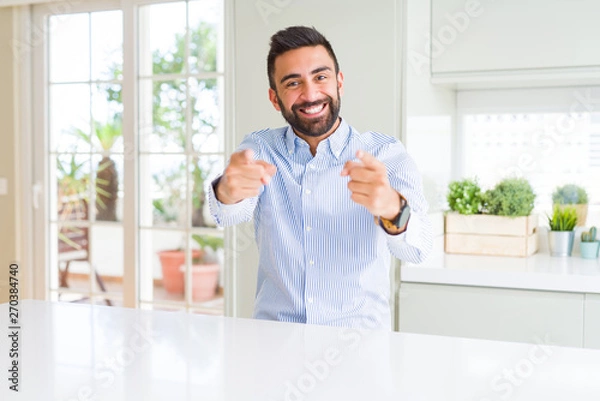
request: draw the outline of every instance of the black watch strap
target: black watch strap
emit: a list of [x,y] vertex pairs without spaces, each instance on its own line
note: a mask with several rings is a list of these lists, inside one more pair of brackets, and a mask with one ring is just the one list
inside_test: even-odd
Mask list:
[[394,220],[390,220],[380,217],[376,218],[376,222],[389,234],[399,234],[405,231],[406,224],[408,223],[410,217],[411,211],[410,207],[407,202],[405,198],[400,195],[401,202],[400,211],[398,215]]

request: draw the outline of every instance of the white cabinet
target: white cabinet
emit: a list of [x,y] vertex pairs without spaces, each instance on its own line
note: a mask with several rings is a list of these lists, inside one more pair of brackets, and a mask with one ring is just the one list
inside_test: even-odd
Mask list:
[[584,343],[584,347],[589,348],[600,349],[600,295],[594,294],[585,294],[585,313],[584,317],[585,321]]
[[491,72],[501,75],[521,71],[526,73],[533,69],[556,70],[588,69],[600,66],[600,52],[597,47],[600,34],[600,1],[594,0],[567,1],[563,0],[508,0],[498,1],[460,0],[432,0],[431,52],[433,76],[440,75]]
[[[402,283],[400,287],[399,300],[399,328],[401,332],[407,332],[533,343],[542,341],[555,345],[583,347],[584,294],[520,290],[449,285]],[[600,321],[600,298],[596,298],[596,319]],[[600,325],[596,325],[596,336],[600,342]]]

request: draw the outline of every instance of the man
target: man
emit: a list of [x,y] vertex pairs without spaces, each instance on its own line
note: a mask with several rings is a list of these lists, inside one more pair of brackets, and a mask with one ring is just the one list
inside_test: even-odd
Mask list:
[[268,56],[269,98],[275,109],[281,112],[290,126],[253,132],[246,137],[231,158],[222,176],[214,181],[208,195],[211,212],[219,225],[227,226],[254,219],[256,239],[259,250],[259,265],[254,318],[348,327],[391,329],[389,268],[390,252],[399,259],[417,263],[426,257],[431,247],[430,223],[426,215],[427,205],[422,193],[421,179],[414,163],[400,142],[391,137],[373,132],[360,134],[339,116],[340,96],[343,92],[343,76],[330,43],[315,28],[289,27],[273,35]]

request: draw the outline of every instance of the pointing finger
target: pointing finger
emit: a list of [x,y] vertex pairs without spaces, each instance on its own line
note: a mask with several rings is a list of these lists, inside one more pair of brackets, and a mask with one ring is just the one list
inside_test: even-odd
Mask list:
[[261,182],[266,185],[267,184],[271,181],[271,179],[275,174],[277,170],[276,166],[273,165],[262,160],[257,160],[256,163],[257,164],[263,167],[264,171],[264,173],[262,177],[261,178]]
[[248,163],[252,163],[254,158],[253,159],[254,153],[252,149],[245,149],[242,153],[243,159]]
[[364,150],[358,150],[356,154],[356,157],[360,160],[368,167],[373,167],[377,166],[377,168],[380,164],[380,163],[375,157],[368,153],[363,151]]
[[341,173],[341,176],[345,176],[349,175],[351,170],[357,167],[364,167],[363,163],[359,162],[351,161],[349,161],[345,163]]
[[263,167],[265,171],[265,173],[271,176],[272,176],[276,173],[277,169],[276,166],[265,161],[261,160],[256,160],[255,163]]
[[252,149],[246,149],[232,154],[231,158],[231,162],[237,163],[240,164],[251,164],[253,161],[253,157],[254,153]]

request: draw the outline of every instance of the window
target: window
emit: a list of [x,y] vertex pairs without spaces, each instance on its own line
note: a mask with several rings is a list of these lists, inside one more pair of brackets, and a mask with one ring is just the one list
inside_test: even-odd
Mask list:
[[122,292],[111,283],[123,276],[123,234],[122,213],[123,191],[123,139],[121,127],[123,108],[121,98],[123,59],[122,14],[120,10],[53,15],[47,18],[48,30],[48,128],[49,148],[47,154],[50,189],[49,218],[51,266],[60,266],[50,270],[50,289],[53,299],[70,300],[84,299],[112,304],[122,304]]
[[[206,186],[223,169],[225,149],[224,141],[224,16],[222,0],[190,0],[170,2],[149,1],[104,2],[68,4],[64,7],[36,6],[34,16],[37,26],[44,26],[45,40],[34,56],[35,75],[44,85],[35,86],[36,116],[43,124],[36,128],[36,138],[47,145],[36,150],[36,178],[48,188],[47,205],[39,232],[47,252],[40,252],[37,265],[46,267],[47,290],[51,299],[153,308],[182,309],[214,314],[223,314],[223,231],[212,224],[204,203]],[[174,263],[165,269],[167,256],[174,256]],[[137,33],[129,28],[137,25]],[[135,242],[138,247],[126,247]]]
[[600,205],[600,186],[598,182],[600,169],[600,88],[575,88],[571,89],[548,89],[462,92],[458,95],[460,148],[463,158],[461,176],[478,178],[483,189],[491,188],[501,179],[508,176],[516,176],[528,179],[537,195],[536,208],[549,211],[551,207],[551,196],[556,187],[568,183],[573,183],[583,187],[588,191],[590,205]]
[[[221,303],[223,298],[214,299],[214,290],[217,286],[220,270],[216,265],[221,257],[223,234],[215,229],[206,228],[213,226],[205,202],[205,188],[223,169],[224,158],[223,139],[223,88],[224,82],[222,5],[220,0],[196,1],[146,5],[138,8],[139,42],[138,52],[139,118],[140,226],[140,298],[143,307],[157,301],[157,295],[166,306],[183,301],[190,305],[205,303],[207,313],[212,310],[211,305]],[[153,283],[157,277],[162,277],[162,287]]]

